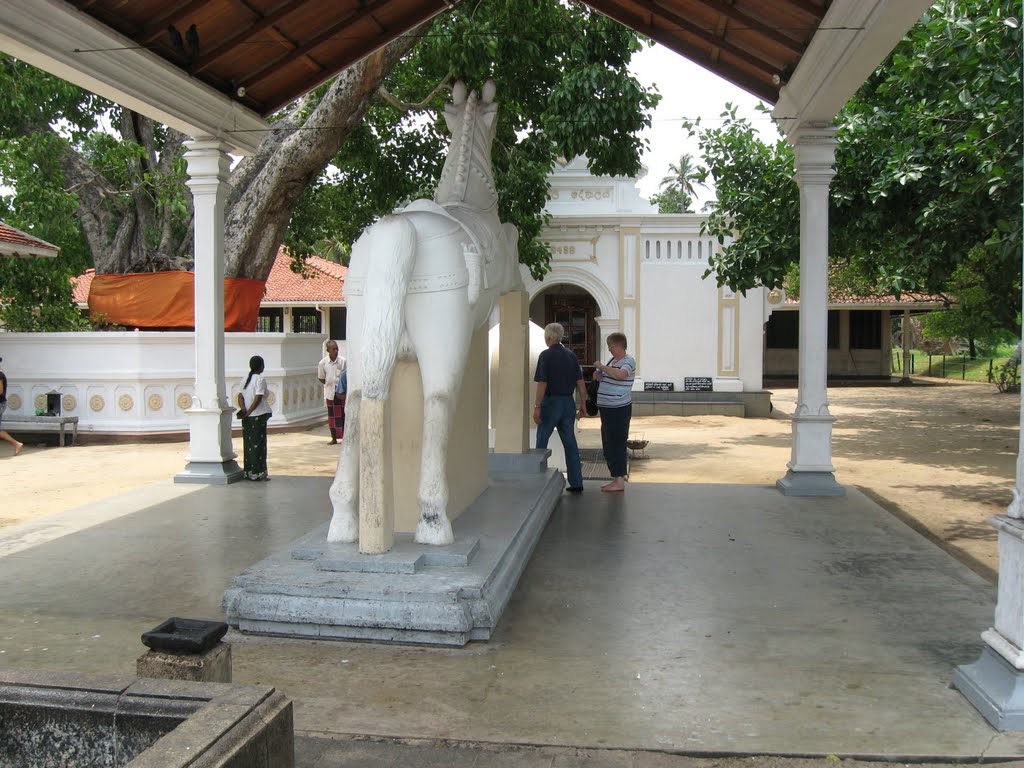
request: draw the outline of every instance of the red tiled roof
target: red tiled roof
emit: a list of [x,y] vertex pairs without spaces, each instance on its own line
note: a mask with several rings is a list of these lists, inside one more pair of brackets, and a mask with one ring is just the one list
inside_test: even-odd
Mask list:
[[[343,300],[344,279],[348,268],[316,256],[309,256],[305,262],[307,278],[290,270],[291,256],[282,249],[277,255],[266,284],[263,302],[314,302],[335,303]],[[72,278],[74,302],[85,305],[87,301],[95,270],[90,269],[83,274]]]
[[[882,305],[897,308],[904,306],[926,305],[943,306],[947,301],[940,295],[903,293],[898,297],[894,295],[858,295],[834,293],[830,291],[829,302],[829,307],[866,305],[877,306]],[[788,306],[799,306],[799,298],[795,299],[787,295],[784,304]]]
[[316,256],[310,256],[305,261],[305,277],[290,270],[291,256],[282,249],[278,254],[268,277],[263,302],[338,302],[343,300],[344,279],[348,269],[341,265]]
[[91,285],[96,273],[94,269],[88,269],[84,274],[71,278],[73,293],[73,299],[77,304],[82,305],[87,304]]
[[60,248],[45,241],[30,235],[0,221],[0,255],[25,256],[56,256]]

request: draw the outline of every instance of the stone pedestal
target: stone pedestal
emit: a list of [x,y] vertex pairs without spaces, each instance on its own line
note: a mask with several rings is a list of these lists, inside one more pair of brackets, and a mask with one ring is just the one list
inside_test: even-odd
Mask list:
[[224,596],[223,605],[228,623],[245,633],[318,639],[372,640],[377,642],[461,646],[473,640],[489,640],[563,492],[565,480],[557,470],[517,472],[503,465],[494,472],[485,491],[453,522],[454,543],[441,546],[417,544],[410,533],[396,533],[394,547],[384,554],[365,554],[357,543],[328,543],[326,523],[239,574]]
[[507,454],[522,454],[529,450],[530,411],[528,407],[529,387],[529,297],[525,292],[517,291],[505,295],[499,299],[500,316],[498,366],[492,405],[492,421],[495,431],[494,453]]
[[137,659],[137,672],[137,677],[205,682],[230,683],[232,679],[231,645],[221,642],[208,651],[200,654],[176,654],[150,650]]
[[999,558],[1000,562],[998,592],[994,626],[981,634],[986,644],[979,659],[972,664],[960,666],[954,672],[953,683],[990,723],[1000,730],[1024,730],[1024,520],[1001,515],[990,518],[989,523],[998,530]]

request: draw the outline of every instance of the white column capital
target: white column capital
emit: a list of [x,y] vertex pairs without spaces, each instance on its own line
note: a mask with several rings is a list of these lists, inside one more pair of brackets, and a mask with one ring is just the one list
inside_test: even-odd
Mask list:
[[186,160],[188,177],[186,184],[194,194],[212,194],[218,192],[218,185],[228,183],[231,159],[228,153],[230,148],[225,142],[215,139],[201,138],[184,142],[186,149],[184,156]]
[[790,138],[793,147],[795,159],[795,179],[799,185],[812,184],[821,184],[828,185],[835,174],[835,157],[837,128],[830,125],[805,125],[795,131]]

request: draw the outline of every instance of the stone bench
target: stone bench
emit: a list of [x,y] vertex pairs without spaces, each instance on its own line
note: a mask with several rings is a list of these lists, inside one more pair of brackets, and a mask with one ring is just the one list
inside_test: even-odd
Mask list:
[[69,423],[72,427],[72,445],[76,444],[79,418],[75,416],[47,416],[25,415],[9,415],[5,414],[2,418],[2,425],[21,425],[11,431],[48,431],[52,427],[58,427],[61,447],[65,446],[65,428]]

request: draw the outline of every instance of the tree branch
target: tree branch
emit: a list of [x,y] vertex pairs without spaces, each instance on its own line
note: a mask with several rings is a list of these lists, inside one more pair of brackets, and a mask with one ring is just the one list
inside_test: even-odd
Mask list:
[[415,103],[405,102],[400,100],[388,91],[382,83],[377,90],[378,95],[401,112],[405,113],[424,110],[429,106],[434,99],[443,89],[447,88],[452,78],[452,74],[449,72],[430,93],[429,95],[419,102]]

